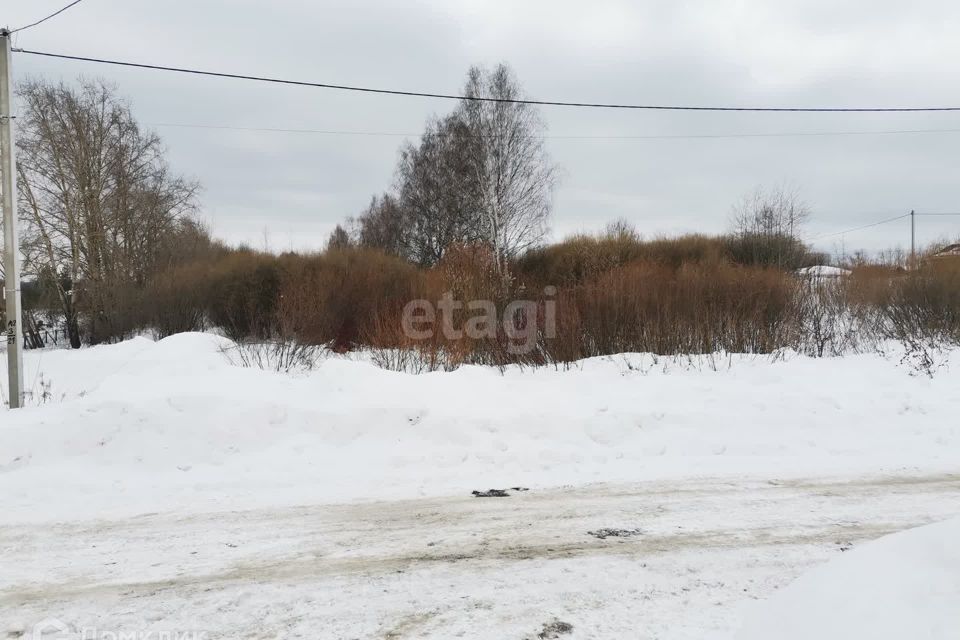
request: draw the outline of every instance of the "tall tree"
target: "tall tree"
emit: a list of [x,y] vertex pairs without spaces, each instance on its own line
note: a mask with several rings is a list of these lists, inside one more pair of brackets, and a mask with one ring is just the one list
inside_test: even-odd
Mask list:
[[337,224],[328,239],[326,247],[327,250],[335,250],[348,249],[352,247],[353,243],[349,233],[347,231],[342,225]]
[[435,265],[441,260],[446,249],[453,244],[474,242],[481,239],[479,200],[481,196],[472,162],[478,141],[457,113],[430,122],[418,145],[407,143],[401,150],[397,173],[399,206],[403,213],[406,228],[403,240],[409,257],[415,262],[424,266]]
[[497,268],[502,271],[508,258],[540,242],[546,235],[557,171],[545,150],[543,137],[546,127],[537,109],[532,105],[505,101],[524,99],[520,84],[508,66],[501,64],[490,71],[478,66],[469,70],[464,93],[467,98],[458,108],[457,115],[464,121],[473,142],[467,149],[477,196],[476,207],[480,213],[483,235],[494,251]]
[[810,216],[810,208],[800,195],[797,189],[786,185],[780,185],[769,189],[757,187],[732,208],[731,221],[735,236],[749,255],[743,256],[753,263],[777,265],[783,267],[795,267],[808,252],[800,237],[802,228]]
[[354,221],[350,221],[355,228],[355,243],[363,247],[378,249],[388,254],[403,257],[409,257],[409,248],[410,240],[407,216],[396,198],[388,193],[378,197],[374,196],[366,210]]
[[80,346],[80,313],[85,315],[89,340],[94,343],[115,337],[125,293],[143,284],[169,251],[168,237],[182,231],[181,221],[195,208],[196,185],[170,173],[159,137],[140,128],[127,104],[118,97],[113,88],[101,82],[82,81],[78,88],[29,80],[17,87],[21,103],[18,145],[19,198],[25,222],[26,266],[55,286],[72,346]]
[[733,208],[732,220],[735,232],[741,235],[778,236],[797,237],[810,215],[809,207],[800,196],[796,188],[780,185],[769,189],[758,187],[744,197]]
[[477,66],[469,69],[464,99],[450,115],[430,121],[418,144],[408,143],[401,149],[396,175],[396,197],[387,195],[375,200],[357,220],[358,243],[403,256],[423,266],[437,265],[450,245],[482,243],[492,247],[497,270],[502,272],[508,259],[542,240],[546,235],[557,172],[542,143],[545,125],[534,105],[503,102],[524,97],[518,81],[508,67],[501,64],[491,72]]

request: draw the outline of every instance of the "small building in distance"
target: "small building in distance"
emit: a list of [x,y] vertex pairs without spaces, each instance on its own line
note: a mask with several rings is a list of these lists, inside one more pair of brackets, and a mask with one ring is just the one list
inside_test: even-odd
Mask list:
[[926,257],[924,261],[928,263],[932,266],[942,264],[960,265],[960,243],[949,245]]
[[919,264],[920,268],[928,270],[953,272],[960,271],[960,243],[954,243],[946,246],[939,250],[924,257]]

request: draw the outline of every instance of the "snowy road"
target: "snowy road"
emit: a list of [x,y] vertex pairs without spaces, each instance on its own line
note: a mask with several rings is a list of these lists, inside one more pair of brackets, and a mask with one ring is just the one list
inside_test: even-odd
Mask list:
[[[770,594],[809,567],[867,539],[960,514],[960,474],[811,480],[687,480],[626,485],[598,485],[514,494],[507,498],[456,497],[329,505],[205,514],[147,514],[123,520],[50,525],[0,524],[0,633],[28,635],[37,621],[55,617],[79,633],[93,628],[100,637],[123,633],[181,634],[200,631],[208,638],[516,638],[555,637],[543,627],[560,620],[574,627],[564,638],[729,638],[749,603]],[[587,533],[605,528],[641,531],[638,535],[600,539]]]

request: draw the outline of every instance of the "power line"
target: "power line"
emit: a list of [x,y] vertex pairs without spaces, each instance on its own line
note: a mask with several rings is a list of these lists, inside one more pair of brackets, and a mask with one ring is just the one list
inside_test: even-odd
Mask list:
[[[542,139],[567,140],[659,140],[682,139],[722,139],[796,137],[855,136],[878,135],[928,134],[937,133],[960,133],[960,129],[915,129],[911,130],[836,131],[807,132],[736,133],[728,134],[687,134],[615,135],[551,135],[537,136]],[[301,128],[271,128],[182,123],[147,123],[148,126],[160,127],[221,130],[252,132],[312,134],[343,136],[393,137],[427,137],[442,136],[448,134],[437,134],[372,131],[332,130]]]
[[810,242],[826,238],[834,237],[878,226],[909,217],[911,215],[908,213],[882,220],[869,224],[833,233],[819,235],[808,239]]
[[654,105],[607,103],[550,101],[544,100],[498,98],[375,88],[314,82],[183,68],[86,57],[29,50],[18,48],[16,52],[32,55],[77,61],[223,78],[246,80],[278,84],[374,94],[483,102],[585,108],[675,111],[769,112],[933,112],[960,111],[960,106],[930,107],[733,107],[725,106]]
[[[908,213],[879,221],[858,227],[853,228],[838,232],[815,236],[806,240],[809,242],[854,232],[882,225],[891,222],[910,217],[911,214]],[[960,212],[943,212],[929,213],[917,212],[912,215],[918,216],[960,216]]]
[[74,1],[57,11],[35,22],[10,31],[11,34],[19,32],[36,26],[66,11],[72,7],[80,3],[83,0],[74,0]]

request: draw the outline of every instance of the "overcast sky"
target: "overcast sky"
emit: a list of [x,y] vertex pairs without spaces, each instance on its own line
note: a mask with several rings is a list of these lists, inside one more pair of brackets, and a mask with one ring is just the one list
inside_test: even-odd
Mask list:
[[[87,0],[52,20],[16,36],[15,46],[44,51],[320,82],[446,93],[458,93],[470,64],[510,63],[530,97],[546,100],[742,106],[960,106],[960,4],[955,0],[906,2],[887,0],[738,1],[518,0],[321,1],[291,0]],[[616,111],[545,107],[549,152],[563,170],[552,223],[554,238],[601,228],[609,220],[626,217],[645,235],[725,231],[732,204],[757,185],[794,184],[813,210],[807,236],[828,234],[911,211],[960,212],[960,114],[776,114]],[[273,249],[321,248],[335,223],[360,212],[374,194],[390,188],[401,135],[326,135],[216,130],[162,126],[180,124],[418,134],[429,116],[449,112],[454,103],[431,99],[366,95],[120,68],[15,54],[15,75],[72,81],[80,75],[110,79],[132,103],[136,116],[163,135],[173,167],[203,183],[202,214],[219,238]],[[707,135],[911,130],[955,129],[959,132],[884,135],[663,139],[562,139],[566,136]],[[908,220],[842,236],[846,250],[909,245]],[[15,28],[60,8],[67,0],[4,0],[0,20]],[[919,242],[960,234],[960,217],[918,218]],[[841,235],[817,241],[825,249],[840,247]]]

